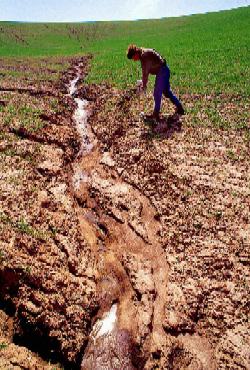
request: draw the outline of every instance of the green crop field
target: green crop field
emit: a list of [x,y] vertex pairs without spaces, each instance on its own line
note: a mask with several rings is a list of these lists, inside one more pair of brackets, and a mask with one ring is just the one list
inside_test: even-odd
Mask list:
[[165,56],[170,66],[172,73],[172,83],[180,93],[187,93],[218,94],[222,93],[239,94],[243,96],[249,95],[249,52],[250,26],[250,7],[212,13],[157,20],[145,20],[137,21],[58,24],[45,24],[0,22],[0,57],[35,57],[76,55],[90,53],[94,56],[88,78],[88,82],[107,82],[122,87],[134,84],[135,80],[140,77],[140,66],[126,59],[125,53],[128,44],[132,42],[142,46],[155,48]]

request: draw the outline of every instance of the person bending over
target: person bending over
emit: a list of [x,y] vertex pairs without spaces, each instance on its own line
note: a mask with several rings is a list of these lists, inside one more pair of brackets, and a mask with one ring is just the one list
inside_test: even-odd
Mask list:
[[153,115],[150,117],[157,120],[161,119],[160,118],[160,109],[161,105],[162,95],[163,94],[170,99],[172,103],[176,106],[176,113],[182,115],[185,113],[182,105],[178,99],[171,90],[170,85],[170,70],[166,62],[162,57],[156,50],[147,48],[138,47],[133,44],[128,46],[127,54],[127,58],[136,61],[140,61],[142,69],[142,87],[144,91],[146,91],[148,80],[149,74],[156,75],[154,90],[154,102],[155,102]]

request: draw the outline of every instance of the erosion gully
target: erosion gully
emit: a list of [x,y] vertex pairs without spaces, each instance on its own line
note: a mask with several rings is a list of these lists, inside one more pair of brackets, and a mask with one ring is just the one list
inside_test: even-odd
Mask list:
[[166,344],[166,337],[162,325],[168,277],[168,266],[164,252],[158,241],[160,226],[156,216],[156,211],[147,198],[132,186],[124,181],[115,170],[114,162],[108,152],[102,153],[94,134],[88,124],[88,105],[87,101],[78,97],[78,84],[82,76],[83,66],[80,61],[73,69],[73,77],[68,88],[68,93],[76,103],[76,107],[73,118],[77,129],[81,137],[81,148],[73,165],[72,185],[75,197],[78,201],[78,211],[79,221],[83,235],[93,252],[96,262],[95,272],[100,309],[93,323],[88,342],[81,364],[82,369],[124,369],[147,368],[149,354],[158,353]]

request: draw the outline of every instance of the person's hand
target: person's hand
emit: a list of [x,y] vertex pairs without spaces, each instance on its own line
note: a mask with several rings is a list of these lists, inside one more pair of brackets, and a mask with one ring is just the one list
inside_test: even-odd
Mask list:
[[142,80],[137,80],[136,86],[139,88],[142,88],[143,84]]
[[139,95],[141,93],[143,84],[142,85],[142,80],[137,80],[136,86],[137,92]]
[[140,94],[145,94],[146,90],[147,89],[143,88],[143,84],[142,80],[137,80],[136,89],[137,87],[137,93]]

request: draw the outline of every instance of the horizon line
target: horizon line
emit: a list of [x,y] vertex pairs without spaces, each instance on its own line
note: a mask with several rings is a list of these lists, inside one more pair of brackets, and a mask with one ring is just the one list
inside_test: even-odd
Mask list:
[[29,21],[23,20],[25,21],[11,20],[0,20],[0,23],[13,23],[44,24],[69,24],[84,23],[88,23],[109,22],[134,22],[139,21],[154,20],[158,20],[185,17],[199,15],[204,15],[214,13],[224,12],[233,10],[237,9],[246,8],[250,7],[250,5],[246,5],[246,6],[233,7],[229,9],[224,9],[212,11],[195,13],[184,14],[175,16],[166,16],[158,18],[147,18],[129,19],[125,19],[103,20],[96,20],[74,21]]

